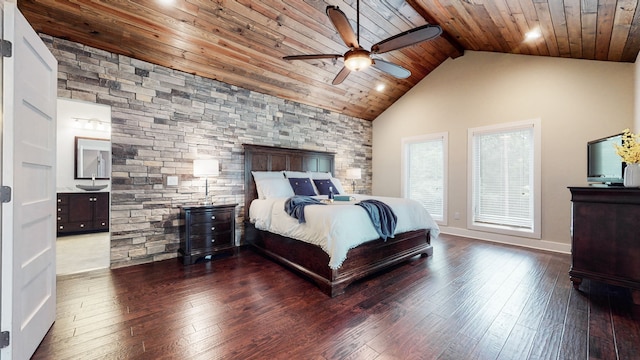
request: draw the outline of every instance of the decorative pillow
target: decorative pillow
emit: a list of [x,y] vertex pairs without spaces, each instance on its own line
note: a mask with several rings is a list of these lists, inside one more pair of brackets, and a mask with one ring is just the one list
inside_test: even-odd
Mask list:
[[300,195],[315,196],[316,194],[313,187],[311,180],[308,178],[290,178],[288,179],[293,190],[296,195]]
[[340,194],[335,186],[332,182],[332,181],[328,179],[324,179],[318,180],[319,179],[314,179],[313,181],[315,185],[318,190],[318,194],[321,195],[329,195],[330,191],[330,188],[332,188],[333,194],[336,195]]
[[261,180],[256,181],[256,186],[258,190],[258,193],[264,197],[259,197],[260,199],[281,198],[288,198],[294,195],[294,192],[288,180],[283,177],[281,178],[269,178]]
[[310,174],[306,172],[294,171],[284,171],[284,174],[286,178],[310,178]]
[[329,172],[309,172],[308,174],[313,180],[320,179],[330,179],[332,178],[332,174]]
[[338,191],[336,192],[340,194],[344,194],[346,193],[339,179],[335,178],[331,178],[331,182],[333,183],[335,187],[334,188]]

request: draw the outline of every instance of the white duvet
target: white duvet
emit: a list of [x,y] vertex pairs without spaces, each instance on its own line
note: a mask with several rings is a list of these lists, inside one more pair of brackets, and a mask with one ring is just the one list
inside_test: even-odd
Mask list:
[[365,242],[373,240],[379,237],[366,212],[362,207],[353,205],[358,201],[373,198],[384,202],[391,207],[397,217],[397,225],[395,234],[420,229],[430,229],[431,238],[437,238],[440,229],[422,205],[413,200],[403,198],[383,197],[376,197],[361,195],[353,195],[357,200],[347,202],[337,201],[332,204],[306,206],[304,210],[306,223],[300,224],[298,220],[288,215],[284,209],[285,198],[254,200],[250,207],[250,221],[259,229],[303,241],[320,246],[330,256],[329,268],[334,269],[339,268],[345,259],[349,250]]

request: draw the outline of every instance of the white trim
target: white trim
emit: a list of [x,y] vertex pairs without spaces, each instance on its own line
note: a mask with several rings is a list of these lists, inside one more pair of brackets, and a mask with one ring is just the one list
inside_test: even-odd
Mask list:
[[401,191],[402,197],[407,198],[408,196],[408,179],[407,172],[408,170],[406,166],[408,153],[407,145],[425,141],[441,139],[443,147],[443,220],[435,220],[437,224],[446,226],[448,218],[448,132],[440,132],[438,133],[433,133],[401,138]]
[[[467,186],[467,227],[472,230],[484,231],[493,233],[538,239],[541,239],[541,195],[542,191],[541,186],[541,147],[541,118],[505,123],[473,128],[468,128],[468,140],[467,144],[468,152],[467,163],[468,167]],[[533,128],[534,136],[534,146],[533,153],[534,161],[533,188],[534,213],[533,226],[533,230],[521,230],[514,228],[482,225],[474,222],[473,211],[474,202],[473,197],[473,138],[475,134],[493,133],[504,131],[510,131],[527,128]]]
[[453,227],[440,227],[441,233],[446,234],[465,237],[485,241],[511,245],[529,248],[566,254],[571,254],[571,245],[566,243],[560,243],[543,240],[531,239],[522,237],[478,231]]

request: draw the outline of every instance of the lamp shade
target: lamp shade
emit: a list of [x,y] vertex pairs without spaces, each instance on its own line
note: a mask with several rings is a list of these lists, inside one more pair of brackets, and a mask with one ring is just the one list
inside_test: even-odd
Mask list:
[[348,168],[346,172],[346,178],[352,180],[361,179],[361,169],[359,168]]
[[193,161],[193,173],[194,177],[202,177],[215,176],[219,175],[219,164],[218,160],[212,159],[198,159]]

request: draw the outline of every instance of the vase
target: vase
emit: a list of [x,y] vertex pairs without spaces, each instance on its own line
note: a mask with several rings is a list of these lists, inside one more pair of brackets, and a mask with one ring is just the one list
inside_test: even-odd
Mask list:
[[628,164],[625,168],[623,177],[624,179],[624,187],[640,187],[640,163],[631,163],[633,164]]

